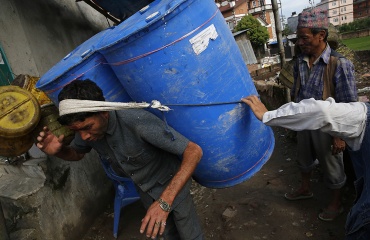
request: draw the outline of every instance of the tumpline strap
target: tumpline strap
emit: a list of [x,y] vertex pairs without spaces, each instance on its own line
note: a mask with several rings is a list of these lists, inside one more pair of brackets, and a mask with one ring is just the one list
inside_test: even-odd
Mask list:
[[[162,118],[165,123],[165,131],[171,135],[171,140],[174,141],[175,137],[171,131],[167,122],[164,112],[167,112],[171,110],[170,108],[161,104],[158,100],[153,100],[150,104],[145,102],[141,103],[131,102],[130,103],[116,102],[96,101],[90,100],[66,99],[59,102],[59,115],[61,116],[69,114],[85,112],[95,112],[108,111],[128,109],[137,108],[150,108],[157,109],[162,112]],[[240,99],[239,101],[223,102],[210,103],[192,104],[168,104],[168,106],[208,106],[215,105],[234,104],[241,103]]]

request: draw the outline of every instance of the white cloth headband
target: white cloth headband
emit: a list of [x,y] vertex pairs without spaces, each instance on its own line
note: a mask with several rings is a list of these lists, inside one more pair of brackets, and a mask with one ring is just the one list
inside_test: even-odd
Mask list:
[[162,111],[168,111],[172,110],[169,107],[162,105],[159,101],[155,100],[152,101],[151,104],[145,102],[141,103],[129,102],[130,103],[118,102],[95,101],[89,100],[67,99],[60,101],[59,106],[59,117],[64,115],[73,113],[90,112],[96,112],[107,111],[127,109],[136,108],[146,108],[150,107]]

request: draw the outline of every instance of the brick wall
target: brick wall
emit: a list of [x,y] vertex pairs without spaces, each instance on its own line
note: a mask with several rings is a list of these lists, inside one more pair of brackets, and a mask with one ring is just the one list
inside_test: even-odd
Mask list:
[[252,71],[250,71],[251,77],[255,79],[263,79],[268,78],[274,76],[275,76],[277,71],[280,71],[281,67],[281,64],[279,63],[272,65],[268,67],[262,68]]
[[369,29],[365,29],[352,32],[344,33],[340,34],[340,39],[348,39],[352,38],[365,37],[370,35],[370,27]]

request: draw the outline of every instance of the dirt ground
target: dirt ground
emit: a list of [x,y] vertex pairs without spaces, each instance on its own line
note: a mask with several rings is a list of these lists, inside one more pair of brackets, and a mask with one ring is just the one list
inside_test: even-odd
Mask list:
[[[349,181],[343,189],[343,204],[345,212],[332,222],[323,222],[317,218],[319,211],[327,204],[329,197],[329,191],[324,185],[319,165],[312,176],[312,182],[314,198],[292,202],[284,199],[284,193],[299,185],[300,176],[295,162],[296,158],[296,142],[287,131],[281,128],[274,128],[276,145],[273,155],[257,174],[243,183],[226,189],[211,189],[203,187],[196,183],[193,184],[192,193],[202,224],[206,240],[229,240],[290,239],[339,240],[344,239],[344,227],[346,216],[354,198],[352,183],[351,167],[347,167]],[[146,212],[139,201],[124,208],[121,214],[118,240],[139,240],[147,238],[139,233],[140,220]],[[114,239],[112,234],[113,224],[113,209],[110,205],[104,214],[99,217],[82,240],[103,240]]]

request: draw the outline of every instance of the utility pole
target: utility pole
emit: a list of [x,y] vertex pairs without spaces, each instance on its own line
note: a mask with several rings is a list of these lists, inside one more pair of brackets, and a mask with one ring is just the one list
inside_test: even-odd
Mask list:
[[285,52],[283,44],[282,35],[281,23],[279,14],[277,0],[272,0],[272,8],[274,16],[275,22],[275,28],[277,37],[277,41],[279,46],[279,50],[281,67],[282,68],[285,63]]
[[[272,8],[274,16],[275,22],[275,26],[277,38],[277,40],[279,47],[280,60],[281,64],[281,69],[282,69],[285,63],[285,52],[283,44],[282,36],[282,32],[280,19],[279,14],[277,0],[272,0]],[[291,101],[290,94],[290,89],[286,87],[285,88],[286,98],[286,102],[290,102]]]

